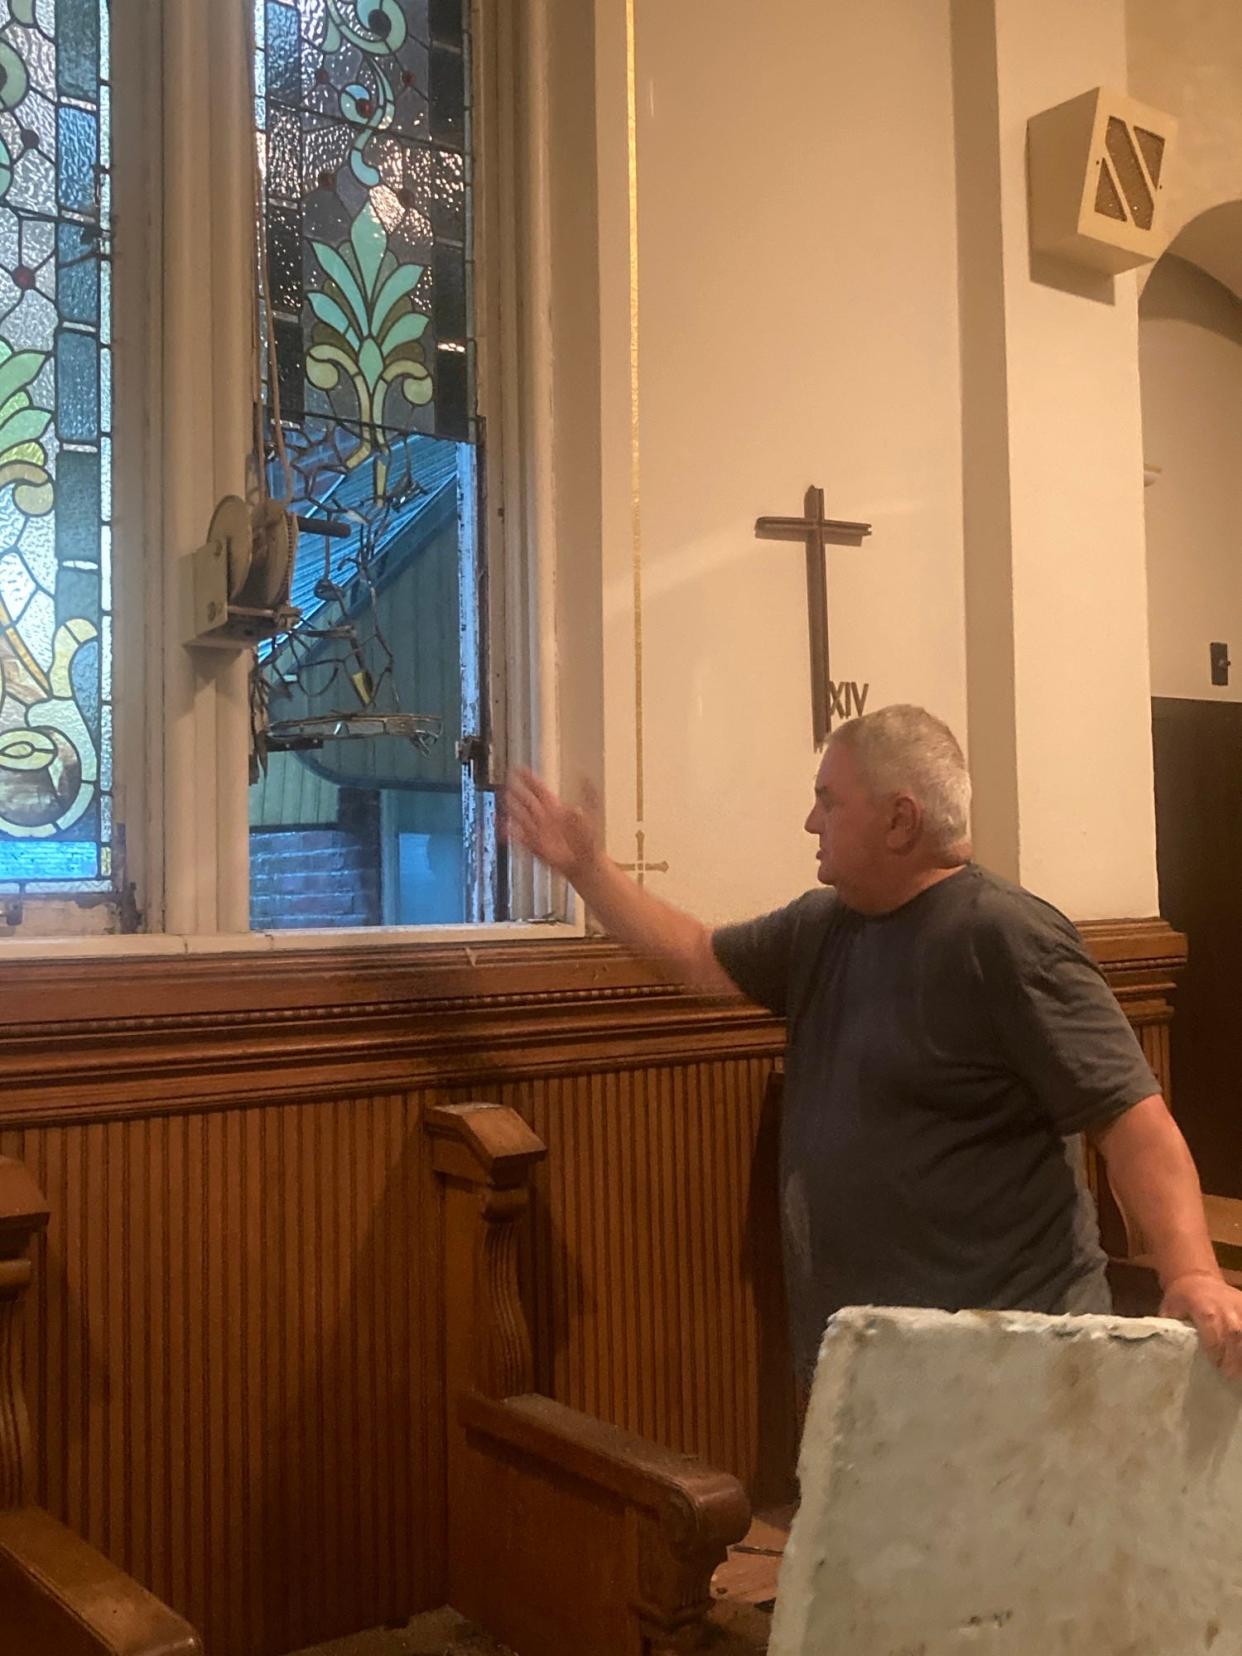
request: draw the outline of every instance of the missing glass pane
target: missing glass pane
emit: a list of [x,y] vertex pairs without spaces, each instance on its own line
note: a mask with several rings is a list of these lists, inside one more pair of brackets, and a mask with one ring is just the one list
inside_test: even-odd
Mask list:
[[251,791],[252,924],[261,928],[430,923],[494,918],[494,812],[481,808],[458,751],[468,722],[477,735],[479,643],[476,511],[480,459],[475,444],[472,328],[467,8],[463,0],[271,0],[259,9],[256,72],[267,195],[262,238],[278,377],[267,393],[275,493],[286,485],[274,438],[283,434],[293,504],[302,524],[291,598],[303,618],[287,635],[264,648],[255,682],[258,777]]

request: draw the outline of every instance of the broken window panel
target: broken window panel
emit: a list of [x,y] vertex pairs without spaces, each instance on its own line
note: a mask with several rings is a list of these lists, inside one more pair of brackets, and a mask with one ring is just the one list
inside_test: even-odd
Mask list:
[[302,618],[261,651],[255,683],[257,771],[251,807],[252,923],[256,928],[436,923],[494,918],[494,815],[458,755],[478,733],[477,505],[480,467],[473,378],[468,6],[456,0],[256,0],[256,114],[264,199],[259,238],[268,366],[265,387],[272,493],[288,498],[301,527],[291,598]]

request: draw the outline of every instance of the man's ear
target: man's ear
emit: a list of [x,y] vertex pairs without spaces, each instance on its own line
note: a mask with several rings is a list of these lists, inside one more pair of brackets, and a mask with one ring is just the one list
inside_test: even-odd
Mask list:
[[892,799],[888,837],[890,846],[894,851],[903,852],[910,850],[919,838],[922,824],[922,810],[917,801],[910,796],[899,794]]

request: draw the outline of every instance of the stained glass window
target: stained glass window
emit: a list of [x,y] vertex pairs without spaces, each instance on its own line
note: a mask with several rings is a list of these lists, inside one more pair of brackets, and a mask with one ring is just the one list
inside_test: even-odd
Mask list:
[[[477,902],[479,845],[495,833],[457,752],[479,697],[475,512],[478,470],[471,327],[471,183],[468,0],[255,0],[257,126],[265,200],[260,239],[269,365],[266,389],[269,436],[283,435],[302,532],[292,587],[302,623],[262,653],[256,685],[264,712],[263,773],[251,796],[252,923],[261,928],[444,921],[489,917]],[[272,464],[273,489],[289,487],[281,466]]]
[[109,889],[112,874],[111,553],[111,386],[110,271],[104,230],[110,219],[109,12],[107,0],[0,0],[0,889],[40,891]]
[[468,275],[468,156],[466,146],[466,46],[462,0],[256,0],[258,124],[264,166],[269,314],[276,338],[281,413],[287,418],[338,422],[369,452],[414,431],[462,441],[471,437]]

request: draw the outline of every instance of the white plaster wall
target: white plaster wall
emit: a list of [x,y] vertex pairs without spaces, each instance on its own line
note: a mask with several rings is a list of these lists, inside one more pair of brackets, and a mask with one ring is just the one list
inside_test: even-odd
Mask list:
[[[1242,303],[1212,279],[1179,259],[1166,257],[1153,274],[1142,297],[1140,333],[1145,454],[1161,473],[1146,493],[1150,649],[1153,695],[1224,700],[1242,700],[1242,360]],[[1210,685],[1209,642],[1230,642],[1238,659],[1228,687]]]
[[996,7],[1006,326],[1013,582],[1014,683],[1021,881],[1077,918],[1154,914],[1157,905],[1150,721],[1136,284],[1132,273],[1104,283],[1053,272],[1032,264],[1027,223],[1025,126],[1031,116],[1092,86],[1126,84],[1125,15],[1121,0],[1011,0]]
[[650,885],[711,921],[760,911],[787,900],[815,880],[810,843],[802,831],[813,775],[804,561],[800,547],[754,539],[757,515],[798,512],[808,483],[825,486],[828,514],[874,522],[866,548],[830,552],[832,676],[871,684],[869,709],[898,699],[925,702],[965,733],[959,390],[951,75],[947,0],[888,0],[875,7],[821,0],[718,0],[709,13],[689,0],[635,0],[637,155],[637,428],[630,428],[630,238],[626,235],[623,0],[597,4],[604,374],[604,631],[606,774],[610,851],[632,861],[636,822],[634,538],[631,443],[636,435],[646,857],[670,864]]
[[1242,9],[1236,0],[1126,0],[1129,91],[1136,97],[1179,117],[1178,147],[1169,175],[1165,221],[1171,238],[1201,212],[1242,195]]

